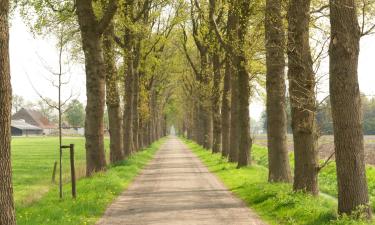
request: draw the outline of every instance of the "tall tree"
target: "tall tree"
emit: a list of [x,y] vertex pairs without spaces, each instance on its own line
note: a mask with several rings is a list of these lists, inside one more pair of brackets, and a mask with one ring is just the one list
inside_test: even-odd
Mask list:
[[270,182],[290,182],[292,178],[290,169],[287,145],[287,127],[286,104],[286,99],[285,94],[286,90],[285,79],[285,59],[284,55],[285,45],[285,39],[282,15],[281,12],[281,0],[267,0],[266,3],[265,13],[266,65],[267,69],[266,80],[267,102],[267,123],[268,149],[269,171],[269,176],[268,178]]
[[227,157],[229,154],[230,150],[229,146],[230,142],[230,117],[231,111],[230,107],[231,87],[231,81],[230,64],[229,55],[226,53],[225,71],[222,98],[221,116],[222,116],[221,120],[222,130],[222,156]]
[[360,34],[360,30],[357,19],[355,0],[330,0],[331,41],[329,50],[330,62],[330,96],[332,108],[332,113],[334,133],[334,138],[338,186],[338,210],[340,214],[351,214],[359,210],[369,218],[371,217],[365,168],[363,132],[361,106],[361,101],[357,75]]
[[317,140],[315,116],[316,109],[315,88],[315,75],[312,67],[313,63],[310,50],[309,40],[310,0],[291,0],[289,5],[288,14],[288,44],[287,48],[288,56],[288,69],[289,89],[291,109],[292,125],[294,145],[295,164],[294,171],[294,182],[293,187],[295,191],[299,190],[308,192],[314,194],[318,194],[318,176]]
[[123,38],[124,46],[123,45],[124,55],[124,63],[125,69],[124,73],[125,80],[124,78],[125,85],[124,101],[123,126],[123,139],[124,151],[125,157],[129,157],[134,150],[133,139],[133,104],[134,98],[133,94],[134,90],[134,47],[134,34],[132,26],[133,22],[134,4],[134,0],[126,0],[124,4],[123,15],[125,19],[125,30]]
[[238,18],[235,13],[235,9],[236,11],[234,0],[231,0],[229,3],[228,15],[227,26],[227,36],[228,42],[230,46],[229,51],[227,49],[227,57],[226,70],[227,76],[230,76],[231,89],[230,110],[231,108],[230,115],[230,137],[229,150],[230,148],[228,160],[231,162],[238,162],[238,150],[239,130],[238,123],[239,125],[238,118],[238,81],[237,77],[235,73],[235,62],[234,53],[233,49],[237,39],[236,38],[238,27]]
[[106,164],[104,146],[104,124],[103,120],[105,100],[105,80],[106,74],[102,51],[101,39],[103,33],[107,28],[111,21],[117,9],[117,0],[110,0],[108,5],[102,18],[98,19],[94,13],[92,0],[76,0],[76,12],[78,17],[78,21],[81,33],[82,45],[85,57],[86,81],[87,102],[86,111],[85,132],[86,144],[86,174],[89,176],[98,171],[105,170]]
[[196,77],[198,88],[199,100],[197,108],[197,114],[199,122],[196,127],[202,127],[198,130],[202,133],[199,135],[200,143],[204,148],[211,149],[212,145],[212,111],[211,102],[209,97],[211,93],[210,86],[211,77],[210,71],[209,48],[209,40],[210,36],[209,27],[209,21],[207,20],[206,5],[197,1],[191,0],[191,12],[190,10],[192,25],[192,33],[196,46],[198,50],[199,54],[200,65],[199,72]]
[[250,0],[238,0],[234,1],[235,15],[238,19],[239,24],[237,34],[238,35],[235,48],[235,55],[236,71],[238,86],[238,119],[239,125],[238,167],[246,166],[251,163],[250,158],[250,153],[252,142],[250,135],[250,120],[249,109],[250,87],[250,79],[249,74],[246,67],[247,63],[246,55],[244,46],[246,42],[246,37],[248,26],[250,14]]
[[210,41],[211,41],[210,50],[213,72],[213,76],[212,101],[212,112],[213,130],[212,149],[213,153],[220,152],[221,148],[221,140],[222,136],[221,135],[222,131],[220,107],[221,87],[221,82],[222,78],[221,71],[221,61],[220,63],[221,55],[221,51],[220,44],[218,38],[215,34],[215,26],[216,20],[214,17],[215,13],[219,10],[216,1],[217,0],[210,0],[209,13],[210,22],[209,27],[211,36]]
[[0,224],[12,225],[16,224],[13,197],[12,177],[11,160],[11,131],[10,127],[11,119],[11,107],[12,95],[9,59],[9,27],[8,23],[9,13],[9,0],[0,0],[0,94],[0,148],[0,220]]
[[124,159],[123,146],[122,125],[121,110],[119,93],[118,88],[118,74],[116,65],[115,44],[113,38],[114,31],[114,27],[112,22],[108,27],[104,33],[103,38],[103,42],[104,58],[106,73],[106,101],[108,114],[109,124],[110,146],[110,159],[111,163],[115,163],[120,161]]

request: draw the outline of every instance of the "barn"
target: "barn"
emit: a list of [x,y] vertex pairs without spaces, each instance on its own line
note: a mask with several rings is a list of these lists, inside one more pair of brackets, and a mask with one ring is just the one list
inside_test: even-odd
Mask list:
[[43,129],[40,128],[30,124],[26,123],[25,120],[12,120],[11,123],[11,135],[14,136],[27,136],[42,135],[43,133]]
[[47,135],[52,133],[57,130],[57,126],[49,121],[48,119],[39,112],[35,110],[27,109],[23,108],[17,112],[12,116],[12,120],[24,120],[26,123],[42,129],[42,133]]

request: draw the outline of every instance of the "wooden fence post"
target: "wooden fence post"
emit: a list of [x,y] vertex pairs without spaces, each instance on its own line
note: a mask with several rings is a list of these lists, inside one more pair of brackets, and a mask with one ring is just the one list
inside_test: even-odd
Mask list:
[[75,200],[76,196],[76,177],[75,170],[74,153],[74,144],[70,144],[70,159],[71,171],[71,175],[72,191],[72,196]]
[[53,183],[57,182],[55,181],[57,166],[57,161],[55,161],[54,164],[52,178],[52,183]]

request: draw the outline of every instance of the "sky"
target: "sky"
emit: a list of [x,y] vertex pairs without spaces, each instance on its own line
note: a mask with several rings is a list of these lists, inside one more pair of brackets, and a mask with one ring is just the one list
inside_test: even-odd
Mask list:
[[[40,99],[35,89],[43,96],[53,99],[57,99],[58,91],[52,84],[51,79],[55,81],[57,77],[52,75],[50,71],[58,71],[58,55],[59,53],[56,47],[56,40],[50,38],[34,37],[18,15],[11,21],[10,36],[10,60],[13,94],[19,95],[28,101],[34,101]],[[67,85],[63,86],[63,95],[62,99],[67,98],[73,93],[74,97],[77,97],[80,101],[85,102],[86,100],[85,87],[85,80],[84,65],[75,64],[64,67],[63,70],[66,73],[63,77],[63,81],[70,81]]]
[[[57,68],[58,56],[58,52],[56,48],[56,43],[53,39],[49,38],[34,37],[22,21],[22,19],[17,15],[13,18],[10,30],[10,56],[11,70],[13,93],[21,96],[26,100],[31,101],[39,100],[39,97],[35,90],[36,89],[41,95],[49,97],[53,99],[57,99],[57,89],[53,87],[49,80],[52,76],[45,67]],[[361,40],[361,48],[359,60],[359,83],[361,92],[371,96],[375,96],[375,35],[363,37]],[[65,80],[70,80],[69,84],[63,87],[63,99],[68,97],[72,92],[82,102],[86,102],[84,65],[75,64],[70,66],[69,72],[65,76]],[[252,102],[250,108],[251,117],[258,120],[265,109],[263,102],[258,100]],[[328,79],[327,77],[319,87],[320,93],[317,97],[321,99],[328,95]],[[321,73],[328,73],[328,58],[321,68]]]

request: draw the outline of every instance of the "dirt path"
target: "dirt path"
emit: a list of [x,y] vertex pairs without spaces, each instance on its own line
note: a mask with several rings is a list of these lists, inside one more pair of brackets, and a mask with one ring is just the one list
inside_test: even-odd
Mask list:
[[150,163],[123,194],[109,206],[103,218],[97,223],[101,225],[106,224],[143,225],[147,224],[158,225],[199,225],[203,224],[208,225],[266,225],[255,214],[248,209],[242,201],[232,195],[216,177],[207,170],[207,169],[193,153],[177,138],[171,137],[163,146]]

